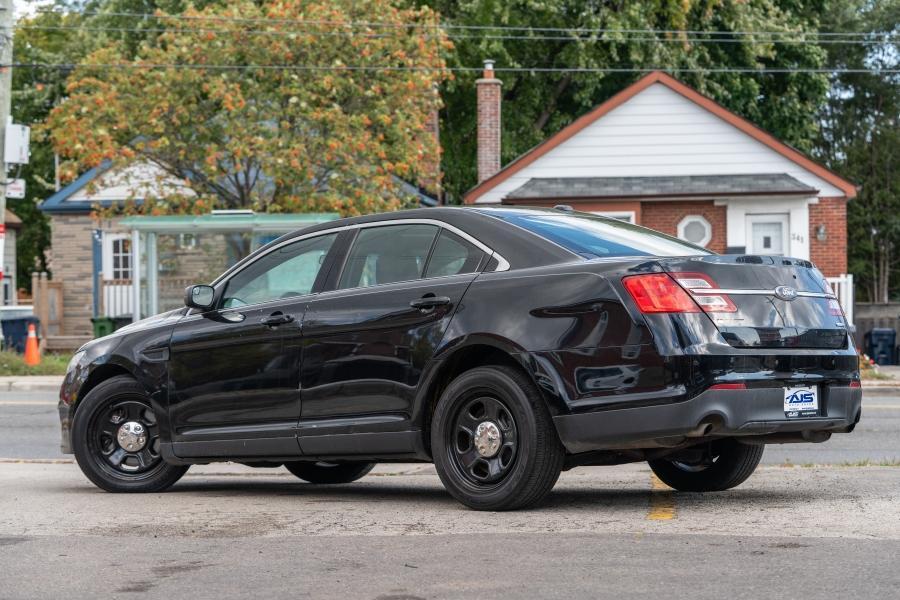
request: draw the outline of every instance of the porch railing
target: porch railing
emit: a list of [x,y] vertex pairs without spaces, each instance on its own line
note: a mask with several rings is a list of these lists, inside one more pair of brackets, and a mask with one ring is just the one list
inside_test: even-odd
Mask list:
[[120,317],[132,315],[134,306],[132,279],[101,279],[100,310],[100,315],[110,317]]
[[854,295],[853,274],[843,274],[836,277],[826,277],[826,281],[830,284],[838,299],[844,311],[848,325],[854,325]]
[[[132,279],[103,279],[101,276],[100,315],[110,317],[131,316],[134,312],[134,288]],[[162,276],[157,278],[158,289],[157,293],[158,305],[156,309],[160,312],[180,306],[182,302],[185,287],[195,282],[194,278],[181,276]],[[143,304],[141,312],[144,317],[150,308]]]

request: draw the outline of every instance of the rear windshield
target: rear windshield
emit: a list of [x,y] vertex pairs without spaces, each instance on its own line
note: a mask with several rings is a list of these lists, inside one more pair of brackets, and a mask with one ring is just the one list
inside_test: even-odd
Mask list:
[[574,252],[589,258],[599,257],[646,256],[677,256],[708,255],[713,253],[706,249],[656,231],[614,219],[580,213],[560,214],[549,212],[537,212],[491,211],[494,216],[521,227]]

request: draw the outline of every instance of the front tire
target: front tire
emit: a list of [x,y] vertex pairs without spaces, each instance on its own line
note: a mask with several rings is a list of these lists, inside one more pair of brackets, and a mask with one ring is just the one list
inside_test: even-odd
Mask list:
[[692,492],[711,492],[728,490],[741,484],[753,473],[760,462],[764,451],[764,445],[742,444],[733,439],[723,439],[710,443],[709,447],[693,460],[680,460],[676,457],[648,461],[649,466],[659,479],[669,486],[679,491]]
[[160,433],[156,415],[145,391],[133,378],[124,375],[111,378],[101,383],[88,393],[76,409],[72,430],[73,449],[77,463],[89,480],[102,489],[111,492],[157,492],[167,489],[183,476],[188,467],[167,464],[160,455]]
[[469,508],[480,510],[514,510],[536,505],[548,495],[559,477],[563,464],[564,452],[543,399],[529,378],[518,370],[507,367],[480,367],[466,372],[453,380],[443,393],[437,405],[431,425],[431,435],[433,459],[442,483],[451,495]]
[[340,484],[353,482],[368,474],[377,463],[357,462],[338,463],[318,462],[308,462],[298,461],[285,463],[285,467],[293,474],[304,481],[315,484]]

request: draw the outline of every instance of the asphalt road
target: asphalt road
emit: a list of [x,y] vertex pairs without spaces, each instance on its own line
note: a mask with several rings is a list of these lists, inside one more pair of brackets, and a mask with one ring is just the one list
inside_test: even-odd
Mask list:
[[329,487],[303,484],[281,469],[252,471],[227,464],[195,468],[168,493],[126,496],[102,493],[88,484],[73,464],[0,462],[0,598],[193,598],[347,598],[376,599],[451,598],[767,598],[895,598],[900,587],[900,467],[761,467],[744,486],[723,494],[675,494],[654,481],[645,465],[578,469],[565,473],[544,508],[510,514],[467,511],[446,495],[430,465],[383,466],[355,484]]
[[[839,464],[864,461],[879,463],[900,461],[900,395],[882,390],[865,390],[862,420],[854,432],[848,435],[837,434],[825,444],[793,444],[768,446],[763,461],[768,464]],[[0,458],[57,459],[65,457],[59,451],[58,415],[56,408],[57,395],[53,392],[0,392]]]
[[346,598],[410,600],[417,598],[755,598],[895,598],[900,588],[900,466],[848,466],[863,460],[888,464],[900,459],[900,396],[866,395],[863,420],[855,432],[820,445],[769,446],[764,465],[740,488],[721,494],[684,494],[671,491],[653,477],[645,465],[581,468],[564,473],[545,507],[511,514],[467,511],[447,495],[430,465],[382,465],[358,483],[329,487],[304,484],[282,469],[254,469],[225,463],[194,468],[168,493],[124,496],[99,492],[59,450],[53,393],[0,393],[0,599],[37,598],[231,598]]

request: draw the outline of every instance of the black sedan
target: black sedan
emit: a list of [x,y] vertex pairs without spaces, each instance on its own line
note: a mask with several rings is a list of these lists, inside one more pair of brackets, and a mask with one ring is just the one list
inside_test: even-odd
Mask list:
[[824,442],[835,432],[850,432],[860,419],[861,397],[857,356],[842,310],[821,273],[809,261],[776,256],[720,255],[648,229],[567,209],[432,208],[347,219],[298,231],[262,247],[211,283],[187,288],[184,308],[143,320],[84,346],[73,358],[60,393],[63,451],[73,453],[86,476],[102,489],[118,492],[156,492],[175,484],[191,464],[230,460],[254,466],[280,466],[311,483],[348,483],[365,475],[379,461],[433,461],[448,492],[470,508],[496,510],[530,507],[545,498],[564,468],[646,461],[662,480],[678,490],[717,491],[736,487],[754,471],[767,443]]

